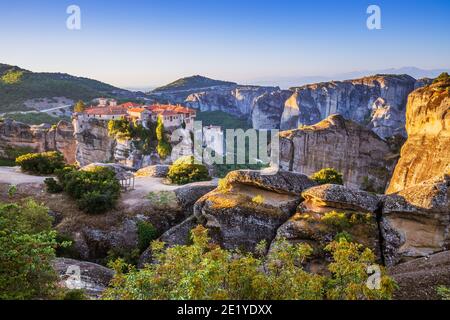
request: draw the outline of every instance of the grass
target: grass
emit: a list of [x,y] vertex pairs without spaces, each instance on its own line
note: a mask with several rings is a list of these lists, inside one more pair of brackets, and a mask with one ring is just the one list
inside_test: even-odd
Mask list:
[[30,125],[39,125],[45,123],[53,125],[56,125],[59,121],[64,120],[68,121],[72,120],[68,117],[55,117],[48,114],[46,113],[41,112],[37,113],[29,113],[25,114],[19,113],[11,114],[5,114],[3,118],[7,118],[20,122]]
[[187,77],[179,79],[167,85],[155,89],[152,91],[157,92],[171,91],[180,90],[185,90],[215,86],[222,85],[233,85],[236,83],[212,79],[197,75],[195,76]]
[[207,111],[203,112],[197,111],[196,121],[202,121],[203,126],[213,125],[217,126],[221,126],[223,130],[228,129],[241,129],[246,130],[251,128],[251,126],[247,120],[247,119],[234,116],[222,111]]

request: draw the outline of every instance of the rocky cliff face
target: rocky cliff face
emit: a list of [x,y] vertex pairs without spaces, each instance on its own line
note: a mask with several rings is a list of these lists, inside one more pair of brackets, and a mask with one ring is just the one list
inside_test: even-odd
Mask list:
[[362,126],[339,115],[333,115],[315,125],[304,127],[300,129],[280,132],[280,169],[298,172],[309,175],[322,169],[331,167],[343,173],[345,185],[352,187],[362,187],[368,190],[383,193],[390,177],[396,160],[392,154],[388,144],[371,131]]
[[74,129],[72,125],[65,121],[59,122],[56,126],[52,126],[45,124],[38,126],[31,126],[8,119],[0,121],[0,157],[8,158],[11,150],[18,149],[26,149],[32,152],[61,151],[68,163],[75,163],[75,154],[76,144],[74,136]]
[[383,138],[397,134],[404,134],[404,113],[407,96],[414,88],[416,80],[408,75],[379,75],[354,80],[329,82],[309,85],[293,89],[296,95],[286,104],[281,129],[291,129],[293,124],[308,125],[316,123],[332,114],[339,113],[347,119],[355,121],[366,126]]
[[408,139],[402,148],[400,160],[396,167],[388,189],[388,193],[393,193],[441,174],[450,169],[450,82],[441,82],[422,88],[416,90],[409,96],[406,114],[406,129],[408,133]]
[[219,110],[247,118],[252,122],[254,128],[261,129],[281,128],[281,130],[295,129],[300,125],[309,125],[319,122],[332,114],[339,113],[347,119],[357,122],[371,129],[381,137],[385,138],[396,135],[406,135],[404,127],[405,121],[405,107],[408,94],[418,87],[428,84],[430,79],[417,80],[407,75],[378,75],[352,80],[326,82],[283,90],[276,87],[266,87],[231,85],[205,89],[200,91],[185,91],[171,93],[165,100],[186,104],[191,107],[204,111],[212,111]]

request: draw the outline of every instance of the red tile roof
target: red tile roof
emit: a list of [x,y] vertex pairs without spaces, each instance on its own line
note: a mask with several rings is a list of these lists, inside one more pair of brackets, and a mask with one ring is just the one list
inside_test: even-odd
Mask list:
[[131,102],[127,102],[120,105],[121,106],[125,108],[129,108],[140,107],[142,106],[142,104]]
[[107,107],[90,107],[83,112],[89,115],[126,115],[127,113],[127,108],[126,108],[119,106],[112,106]]
[[171,105],[153,105],[145,107],[153,113],[158,113],[158,114],[163,112],[166,111],[174,112],[176,114],[186,113],[193,114],[197,111],[194,110],[186,107]]
[[132,108],[127,110],[129,111],[127,112],[141,113],[145,111],[147,111],[147,109],[143,108]]

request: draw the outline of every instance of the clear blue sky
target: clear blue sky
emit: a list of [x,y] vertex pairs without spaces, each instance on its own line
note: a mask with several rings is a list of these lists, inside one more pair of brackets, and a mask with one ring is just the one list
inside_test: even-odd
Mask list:
[[[200,74],[220,79],[249,83],[254,79],[276,77],[326,75],[361,70],[371,70],[407,66],[414,66],[427,69],[450,67],[450,0],[371,1],[353,0],[342,1],[258,0],[145,0],[112,1],[64,0],[0,0],[0,62],[17,65],[35,71],[58,71],[93,78],[123,87],[160,85],[183,76]],[[66,30],[66,7],[71,4],[79,5],[82,13],[82,28],[79,32]],[[382,13],[382,30],[367,30],[366,25],[366,9],[371,4],[380,5]]]

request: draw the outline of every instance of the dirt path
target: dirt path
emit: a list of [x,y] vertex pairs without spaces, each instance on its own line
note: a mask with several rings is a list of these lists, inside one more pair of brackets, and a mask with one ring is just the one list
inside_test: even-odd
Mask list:
[[0,183],[4,183],[14,185],[24,184],[31,183],[43,183],[47,176],[36,176],[25,174],[21,172],[19,167],[0,167]]

